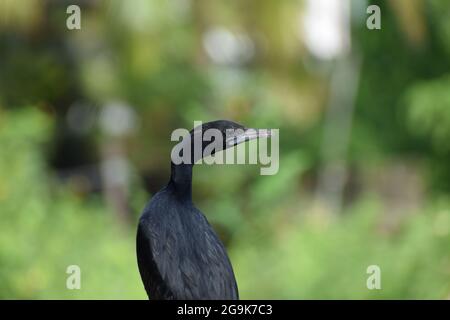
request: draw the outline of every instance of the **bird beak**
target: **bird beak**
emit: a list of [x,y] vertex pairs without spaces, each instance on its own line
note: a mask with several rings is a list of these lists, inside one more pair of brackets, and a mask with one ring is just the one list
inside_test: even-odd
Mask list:
[[257,129],[249,128],[251,129],[246,129],[241,133],[231,137],[227,138],[226,143],[227,145],[232,146],[237,145],[244,142],[260,138],[267,138],[272,136],[271,131],[270,129]]

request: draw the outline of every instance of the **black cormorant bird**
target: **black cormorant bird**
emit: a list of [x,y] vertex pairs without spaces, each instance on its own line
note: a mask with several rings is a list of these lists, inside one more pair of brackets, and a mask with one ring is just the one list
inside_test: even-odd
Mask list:
[[[137,236],[137,258],[140,274],[146,291],[150,299],[239,299],[238,290],[232,267],[225,248],[201,211],[195,207],[192,201],[192,174],[193,164],[176,164],[172,160],[170,180],[166,186],[156,194],[146,206],[139,221]],[[262,130],[248,129],[232,121],[220,120],[206,123],[193,129],[190,133],[191,153],[191,163],[198,161],[203,156],[195,156],[193,150],[194,136],[211,128],[218,129],[222,135],[220,145],[216,145],[215,151],[220,151],[251,139],[270,136],[270,131]],[[202,142],[202,155],[205,147],[212,142]],[[236,133],[229,134],[229,129],[234,129]],[[184,143],[189,140],[184,139],[179,143]]]

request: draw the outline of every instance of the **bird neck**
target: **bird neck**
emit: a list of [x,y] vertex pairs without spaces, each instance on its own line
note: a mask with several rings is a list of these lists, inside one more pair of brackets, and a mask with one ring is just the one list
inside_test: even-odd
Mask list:
[[183,199],[192,200],[192,172],[193,164],[174,164],[172,161],[171,166],[171,175],[169,185],[171,185],[175,191],[178,196]]

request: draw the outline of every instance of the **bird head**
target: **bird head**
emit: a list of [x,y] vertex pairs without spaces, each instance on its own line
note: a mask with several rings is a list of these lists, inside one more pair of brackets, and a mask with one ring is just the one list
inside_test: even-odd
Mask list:
[[242,125],[232,121],[226,120],[219,120],[208,122],[197,126],[184,136],[181,142],[173,147],[171,157],[174,164],[186,163],[193,164],[202,158],[213,155],[217,152],[230,148],[247,141],[259,138],[266,138],[271,136],[271,129],[253,129],[247,128]]
[[[216,120],[199,125],[190,131],[191,141],[194,142],[196,138],[202,140],[202,155],[208,156],[220,151],[230,148],[247,141],[259,138],[266,138],[271,136],[271,133],[270,129],[258,129],[248,128],[238,123],[228,120]],[[207,151],[211,149],[211,153]]]

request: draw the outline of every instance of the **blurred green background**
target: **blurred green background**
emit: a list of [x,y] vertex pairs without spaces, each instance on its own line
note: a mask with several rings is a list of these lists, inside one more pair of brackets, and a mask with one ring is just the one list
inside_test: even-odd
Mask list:
[[[251,127],[280,128],[280,170],[275,176],[261,176],[257,165],[198,165],[194,171],[194,202],[206,215],[226,245],[236,274],[241,298],[322,299],[449,299],[450,295],[450,7],[446,0],[336,1],[184,0],[162,1],[99,1],[0,0],[0,299],[146,299],[135,259],[135,232],[138,217],[147,200],[167,182],[170,172],[171,131],[179,127],[191,129],[194,120],[230,119]],[[81,269],[81,290],[66,289],[66,267],[77,264]],[[68,30],[66,7],[77,3],[81,9],[81,30]],[[377,4],[381,10],[381,30],[369,30],[366,25],[369,4]],[[366,267],[377,264],[381,270],[381,290],[368,290]]]

